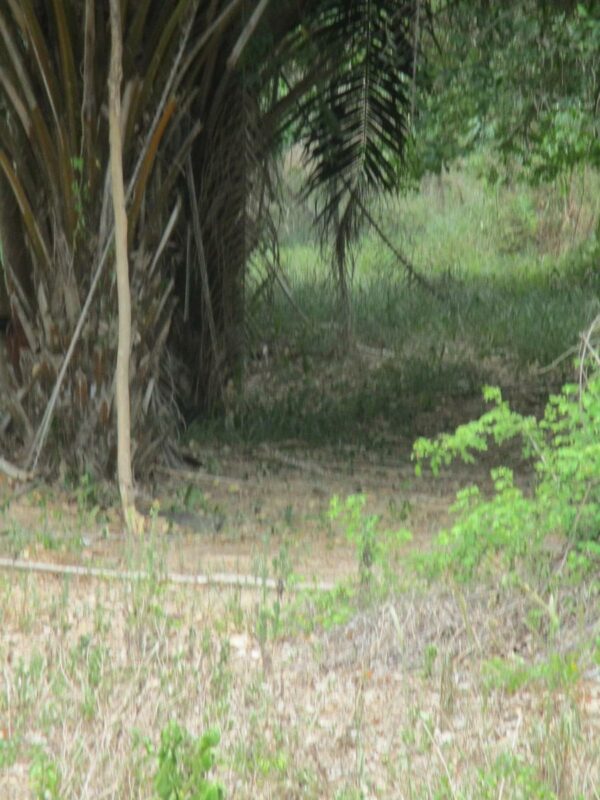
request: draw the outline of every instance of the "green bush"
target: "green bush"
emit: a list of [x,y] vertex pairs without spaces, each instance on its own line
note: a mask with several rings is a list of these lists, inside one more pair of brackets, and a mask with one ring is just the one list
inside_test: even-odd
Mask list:
[[488,497],[478,486],[470,486],[459,492],[453,509],[458,518],[450,529],[440,532],[438,546],[433,554],[421,560],[420,566],[436,574],[448,569],[461,579],[469,578],[489,556],[498,556],[511,571],[519,560],[539,554],[541,546],[550,534],[566,537],[570,548],[569,562],[579,570],[589,568],[600,559],[600,374],[591,377],[583,391],[572,385],[565,386],[559,395],[551,397],[541,420],[514,412],[495,387],[484,389],[484,397],[494,406],[479,419],[459,427],[451,434],[443,434],[434,440],[420,439],[415,443],[413,454],[419,474],[424,463],[429,463],[434,473],[458,458],[468,463],[474,461],[476,454],[487,451],[491,441],[499,444],[518,436],[522,440],[524,457],[533,461],[536,478],[535,490],[527,494],[514,483],[512,471],[506,467],[492,469],[493,492]]
[[214,750],[220,741],[219,733],[213,729],[196,738],[176,722],[172,721],[162,730],[160,747],[156,755],[158,764],[154,779],[154,786],[157,798],[161,800],[223,800],[224,792],[222,787],[207,777],[215,762]]

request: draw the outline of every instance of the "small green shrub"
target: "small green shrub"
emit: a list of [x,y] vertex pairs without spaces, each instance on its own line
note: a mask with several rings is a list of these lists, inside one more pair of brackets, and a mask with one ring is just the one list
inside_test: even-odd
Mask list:
[[393,573],[390,569],[392,552],[400,545],[410,540],[411,534],[407,530],[389,531],[382,531],[379,526],[380,520],[379,515],[365,514],[364,509],[366,502],[366,497],[361,494],[349,496],[344,503],[336,495],[330,500],[329,519],[332,521],[340,519],[345,527],[346,538],[355,547],[361,584],[372,584],[374,568],[378,567],[382,570],[384,578],[389,580],[393,579]]
[[209,779],[208,775],[215,763],[214,751],[220,740],[219,732],[211,729],[197,739],[175,721],[171,721],[162,731],[160,747],[156,756],[158,764],[154,779],[154,786],[157,798],[161,800],[224,800],[224,790],[219,784]]
[[482,677],[485,690],[501,689],[509,693],[515,693],[524,687],[538,684],[551,690],[564,690],[576,683],[580,675],[577,659],[572,655],[565,656],[555,653],[545,660],[537,664],[532,665],[519,658],[508,660],[498,657],[482,662]]
[[537,555],[541,545],[551,533],[567,537],[572,549],[571,562],[580,572],[591,569],[600,559],[600,375],[594,375],[581,393],[576,386],[566,386],[559,395],[551,397],[542,420],[513,412],[497,388],[486,388],[484,398],[494,406],[478,420],[458,427],[454,433],[441,435],[435,440],[419,439],[413,446],[418,475],[427,462],[434,473],[458,458],[468,463],[474,461],[477,453],[487,452],[491,440],[499,444],[516,437],[522,440],[524,457],[532,460],[537,478],[535,490],[529,496],[514,484],[512,471],[504,466],[492,470],[493,492],[489,498],[476,486],[467,487],[458,493],[454,509],[458,519],[451,528],[440,533],[437,547],[433,555],[420,559],[419,565],[436,574],[448,569],[461,579],[469,578],[489,556],[500,557],[509,571],[513,571],[518,560]]
[[62,780],[60,770],[58,766],[45,751],[41,749],[37,749],[33,756],[29,772],[31,790],[36,800],[61,800],[61,784]]

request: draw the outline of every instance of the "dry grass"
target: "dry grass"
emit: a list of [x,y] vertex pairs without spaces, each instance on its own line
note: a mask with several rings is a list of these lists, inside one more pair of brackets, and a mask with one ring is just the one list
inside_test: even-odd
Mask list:
[[231,798],[512,797],[595,798],[600,784],[600,672],[589,645],[598,634],[598,597],[581,585],[558,599],[561,629],[553,634],[528,601],[514,591],[485,587],[462,591],[440,588],[407,590],[373,609],[357,613],[346,625],[305,635],[283,622],[276,640],[258,636],[260,611],[272,607],[273,598],[222,590],[200,591],[160,585],[159,574],[137,585],[6,575],[1,582],[3,687],[1,699],[0,794],[5,799],[31,796],[30,769],[44,754],[60,775],[59,792],[50,798],[149,798],[154,767],[141,743],[147,737],[157,744],[162,728],[173,718],[196,734],[215,725],[223,732],[217,774]]

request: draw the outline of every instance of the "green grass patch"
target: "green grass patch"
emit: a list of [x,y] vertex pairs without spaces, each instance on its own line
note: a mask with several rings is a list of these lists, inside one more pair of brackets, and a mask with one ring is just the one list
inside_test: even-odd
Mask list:
[[515,693],[524,688],[538,686],[553,691],[566,689],[575,684],[581,675],[577,659],[574,655],[561,655],[553,652],[546,660],[536,664],[529,664],[522,659],[518,658],[511,660],[496,657],[485,661],[482,665],[482,679],[484,690],[488,692],[499,689],[511,693]]

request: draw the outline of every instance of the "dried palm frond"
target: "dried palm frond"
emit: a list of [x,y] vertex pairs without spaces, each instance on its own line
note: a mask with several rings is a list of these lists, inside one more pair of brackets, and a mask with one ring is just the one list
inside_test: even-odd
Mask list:
[[[36,441],[35,459],[49,430],[57,453],[75,468],[110,469],[115,455],[112,419],[114,357],[116,346],[116,313],[113,278],[98,261],[109,252],[111,224],[107,196],[108,134],[104,111],[108,65],[108,10],[90,0],[82,4],[59,0],[47,5],[28,0],[8,0],[6,10],[0,10],[0,37],[7,46],[0,48],[0,167],[2,186],[10,188],[9,201],[0,211],[0,230],[4,239],[12,310],[21,329],[32,332],[20,357],[20,374],[28,389],[25,406],[29,420],[45,420]],[[172,413],[172,392],[163,398],[165,353],[175,302],[167,261],[157,270],[155,252],[166,255],[164,237],[175,199],[161,192],[162,161],[168,161],[165,142],[178,109],[192,91],[172,68],[180,66],[198,1],[183,0],[167,6],[154,0],[144,0],[132,11],[125,29],[124,124],[124,167],[129,183],[135,342],[132,355],[133,442],[139,451],[148,452],[150,440],[159,441],[175,432],[179,417]],[[13,254],[19,251],[15,233],[6,233],[8,217],[16,207],[28,247],[18,269]],[[95,274],[99,286],[95,303],[82,306]],[[55,424],[50,428],[46,405],[52,395]],[[176,78],[180,83],[180,95],[172,94]],[[77,346],[67,349],[77,329]],[[74,355],[69,363],[62,361],[67,350]],[[151,231],[145,222],[148,217],[154,219]]]

